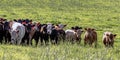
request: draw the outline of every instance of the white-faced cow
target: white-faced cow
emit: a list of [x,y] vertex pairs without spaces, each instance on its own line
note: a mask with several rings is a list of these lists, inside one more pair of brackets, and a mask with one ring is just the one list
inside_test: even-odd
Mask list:
[[50,40],[52,44],[57,44],[58,42],[58,32],[55,28],[55,26],[51,23],[47,23],[47,34],[50,36]]
[[11,39],[11,43],[14,44],[20,45],[21,42],[23,37],[24,37],[25,33],[25,27],[20,23],[11,21],[10,24],[10,29]]
[[116,35],[117,34],[113,34],[110,32],[104,32],[103,37],[103,42],[106,47],[111,47],[109,46],[113,47],[114,43],[114,39]]
[[47,26],[47,34],[49,34],[51,42],[54,44],[58,44],[59,40],[62,40],[63,39],[64,41],[65,37],[64,39],[65,35],[65,31],[63,29],[66,25],[61,24],[55,25],[51,24],[53,23],[48,23]]

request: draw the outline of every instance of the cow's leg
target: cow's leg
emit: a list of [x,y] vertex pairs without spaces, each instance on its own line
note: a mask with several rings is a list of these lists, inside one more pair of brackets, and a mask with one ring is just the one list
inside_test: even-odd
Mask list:
[[106,47],[110,46],[108,45],[108,41],[105,40],[104,43],[105,47]]
[[5,45],[8,41],[7,32],[5,29],[4,33],[5,41]]
[[43,45],[43,37],[41,35],[40,38],[41,45]]
[[21,44],[24,45],[25,43],[25,39],[22,39]]
[[43,34],[41,35],[40,36],[41,45],[45,44],[42,42],[46,42],[45,38],[44,40],[44,36],[46,35]]
[[55,44],[58,44],[58,37],[56,37],[55,40]]
[[5,30],[4,34],[5,40],[5,45],[8,41],[7,42],[8,37],[7,39],[7,34]]
[[26,32],[24,37],[27,42],[26,43],[28,46],[29,44],[29,34],[30,33]]
[[11,40],[11,44],[16,44],[16,40],[12,39]]
[[35,35],[37,36],[34,38],[36,43],[35,44],[37,47],[39,40],[39,35]]
[[51,34],[50,37],[51,44],[54,44],[54,38]]
[[84,39],[84,45],[85,47],[87,43],[87,39]]
[[45,37],[44,35],[45,44],[48,45],[49,39],[49,35],[47,33]]
[[65,31],[62,36],[63,42],[65,41],[65,35],[66,37],[65,33]]
[[12,42],[11,41],[11,36],[9,32],[8,32],[6,36],[7,38],[8,43]]
[[72,37],[71,42],[73,45],[75,40],[73,38]]
[[111,47],[115,48],[114,47],[114,45],[113,47],[114,43],[115,42],[111,42]]
[[0,35],[0,43],[2,44],[3,39],[3,35],[1,33]]
[[29,45],[29,38],[27,38],[27,45]]
[[81,38],[77,38],[76,43],[79,44],[81,43]]
[[110,47],[113,47],[114,41],[110,41],[112,42],[109,42]]
[[8,43],[8,39],[5,35],[5,44]]
[[95,49],[97,46],[97,40],[95,40]]
[[89,45],[91,48],[92,44],[92,41],[89,41]]
[[62,36],[63,42],[65,42],[65,35]]
[[19,38],[17,40],[17,45],[20,45],[22,40],[23,39]]
[[39,39],[35,39],[36,43],[35,45],[37,46],[39,41]]
[[86,46],[87,42],[85,40],[84,42],[84,46]]
[[5,43],[10,43],[11,41],[11,37],[10,33],[7,33],[7,35],[5,35]]
[[29,45],[32,45],[32,36],[30,34],[29,39]]

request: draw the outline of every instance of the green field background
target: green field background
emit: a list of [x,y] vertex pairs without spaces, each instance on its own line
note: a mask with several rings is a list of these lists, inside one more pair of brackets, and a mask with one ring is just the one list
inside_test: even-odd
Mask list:
[[[85,28],[90,27],[96,29],[96,30],[98,34],[98,47],[96,48],[90,47],[88,46],[84,47],[83,40],[84,36],[84,32],[82,35],[82,41],[80,44],[76,44],[62,43],[60,45],[56,45],[42,46],[38,45],[38,47],[30,46],[22,46],[8,45],[4,44],[0,45],[0,60],[119,60],[120,58],[120,0],[0,0],[0,17],[10,20],[17,19],[31,19],[35,22],[47,23],[50,22],[56,24],[60,23],[64,24],[68,24],[67,25],[65,29],[69,29],[73,26],[79,26]],[[115,41],[114,48],[105,48],[102,42],[102,36],[104,31],[109,31],[115,33],[113,34],[117,34]]]

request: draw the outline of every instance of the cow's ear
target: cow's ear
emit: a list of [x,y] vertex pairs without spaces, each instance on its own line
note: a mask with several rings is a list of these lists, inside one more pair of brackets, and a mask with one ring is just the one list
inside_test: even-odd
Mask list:
[[106,36],[109,36],[109,34],[106,34]]
[[52,28],[55,28],[55,26],[52,26]]
[[71,27],[71,29],[76,29],[73,27]]
[[95,29],[92,29],[93,32]]
[[82,27],[79,27],[79,29],[82,29]]
[[85,28],[83,29],[87,30],[89,29]]
[[54,25],[53,22],[52,25]]
[[115,37],[118,35],[114,34],[114,38]]
[[84,32],[82,29],[81,32]]
[[19,30],[17,30],[16,33],[19,33]]
[[68,26],[66,25],[65,23],[64,27]]

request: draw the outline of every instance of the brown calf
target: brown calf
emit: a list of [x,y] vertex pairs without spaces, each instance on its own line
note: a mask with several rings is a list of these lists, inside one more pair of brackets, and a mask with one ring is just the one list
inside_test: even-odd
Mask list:
[[115,39],[116,34],[112,34],[111,32],[104,32],[103,37],[103,42],[106,47],[111,47],[109,46],[113,47],[114,41],[114,37]]
[[97,31],[96,33],[95,29],[89,28],[85,28],[86,32],[85,33],[84,41],[84,45],[89,44],[91,47],[94,42],[95,44],[95,48],[97,44]]

